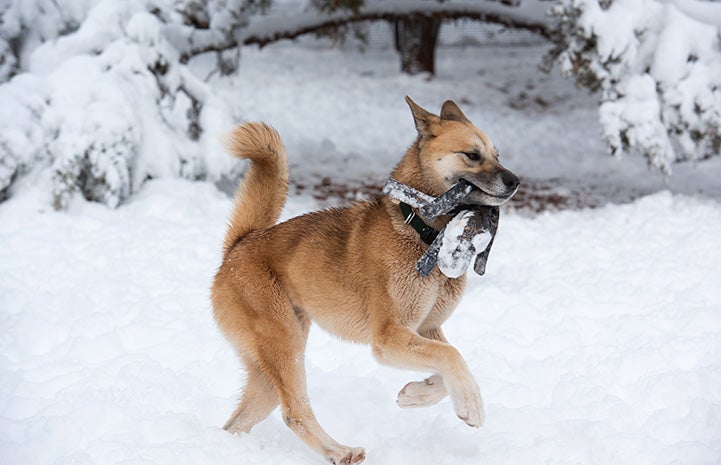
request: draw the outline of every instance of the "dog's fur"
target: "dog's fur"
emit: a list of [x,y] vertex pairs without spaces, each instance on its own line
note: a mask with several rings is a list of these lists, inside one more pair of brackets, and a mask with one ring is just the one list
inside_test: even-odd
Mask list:
[[[397,204],[387,197],[378,197],[343,208],[323,210],[297,217],[276,225],[288,191],[288,170],[285,150],[276,131],[263,123],[246,123],[234,129],[229,145],[234,156],[252,161],[246,178],[239,188],[224,245],[224,258],[212,286],[212,301],[216,323],[237,351],[247,370],[247,383],[239,404],[224,427],[230,432],[247,432],[280,404],[286,425],[303,441],[334,464],[355,464],[364,460],[365,450],[337,444],[318,424],[307,398],[304,364],[304,351],[311,319],[330,332],[348,340],[370,344],[377,361],[391,366],[436,373],[425,381],[409,383],[400,391],[397,402],[402,408],[434,404],[450,393],[456,414],[470,426],[479,427],[485,418],[478,386],[458,351],[447,342],[440,327],[452,312],[464,289],[465,277],[450,280],[436,269],[427,277],[421,277],[413,266],[427,247],[404,220]],[[407,98],[419,135],[391,174],[394,179],[433,196],[439,196],[462,177],[480,188],[472,194],[471,203],[497,206],[512,196],[518,187],[518,178],[499,164],[497,151],[489,139],[476,128],[452,101],[446,101],[439,116],[429,113]],[[428,224],[440,230],[450,217],[440,217]]]

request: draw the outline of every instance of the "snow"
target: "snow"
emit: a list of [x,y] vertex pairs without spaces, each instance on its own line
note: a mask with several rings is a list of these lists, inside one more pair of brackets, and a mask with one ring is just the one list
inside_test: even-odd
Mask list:
[[[575,90],[571,83],[537,73],[536,65],[544,47],[445,47],[439,55],[437,78],[399,76],[393,50],[373,49],[362,55],[310,41],[243,50],[239,75],[210,82],[225,102],[231,102],[248,120],[265,120],[279,129],[289,153],[293,186],[283,219],[332,203],[314,198],[309,187],[330,176],[334,182],[381,185],[414,137],[412,119],[402,97],[407,94],[433,112],[449,97],[498,145],[504,165],[529,182],[542,181],[564,192],[585,192],[603,199],[599,208],[545,212],[533,216],[509,208],[503,213],[484,277],[469,273],[469,286],[458,308],[443,328],[478,380],[486,406],[486,424],[471,430],[455,417],[449,398],[430,408],[400,410],[395,403],[396,394],[407,382],[427,376],[379,366],[367,347],[343,343],[313,326],[306,355],[309,394],[320,423],[341,443],[367,448],[369,464],[452,464],[713,465],[721,461],[721,251],[718,236],[721,225],[721,162],[679,165],[669,180],[647,171],[640,159],[614,160],[604,156],[593,100]],[[284,426],[278,410],[249,433],[234,437],[220,428],[233,409],[243,381],[243,368],[212,321],[207,290],[220,259],[222,238],[231,203],[211,182],[152,179],[115,210],[71,196],[66,213],[51,209],[51,173],[39,170],[20,178],[0,210],[0,460],[3,464],[228,464],[324,463]],[[35,150],[32,134],[16,133],[12,143]]]
[[677,8],[685,14],[698,21],[713,25],[717,27],[721,27],[721,9],[716,5],[710,2],[698,0],[673,0],[672,2],[676,8]]
[[[339,440],[368,448],[368,463],[560,463],[605,464],[716,463],[721,455],[721,307],[718,231],[721,227],[721,207],[713,201],[661,192],[626,205],[590,210],[549,213],[533,218],[510,214],[503,217],[485,277],[469,276],[469,290],[446,327],[447,337],[457,345],[479,382],[486,402],[487,422],[481,430],[470,430],[455,417],[448,399],[433,407],[409,411],[396,409],[395,394],[406,382],[424,376],[379,366],[364,346],[347,345],[313,328],[306,357],[310,397],[322,424]],[[211,319],[207,289],[220,257],[220,245],[230,200],[207,183],[158,179],[117,211],[76,199],[68,213],[53,212],[35,187],[0,205],[0,307],[2,311],[0,425],[3,462],[8,464],[73,463],[237,463],[322,462],[288,431],[277,411],[249,434],[233,437],[219,428],[232,410],[243,372]],[[285,218],[307,210],[307,201],[292,197]]]

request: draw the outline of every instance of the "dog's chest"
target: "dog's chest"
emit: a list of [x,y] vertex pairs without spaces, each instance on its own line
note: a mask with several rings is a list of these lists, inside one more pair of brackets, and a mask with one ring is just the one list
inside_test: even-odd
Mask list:
[[445,277],[436,270],[429,277],[422,277],[418,275],[402,280],[395,289],[396,296],[401,312],[402,323],[415,329],[422,327],[440,325],[450,316],[462,294],[465,284],[465,278],[451,279]]
[[464,291],[466,282],[465,276],[455,279],[443,278],[442,283],[439,288],[438,295],[433,307],[424,321],[424,324],[431,323],[432,326],[439,325],[445,321],[452,313],[457,305]]

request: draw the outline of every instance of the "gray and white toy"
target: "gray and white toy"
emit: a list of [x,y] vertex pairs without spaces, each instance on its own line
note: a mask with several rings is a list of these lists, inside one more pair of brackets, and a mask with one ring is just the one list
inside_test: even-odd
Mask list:
[[427,220],[432,220],[442,215],[453,213],[453,217],[434,239],[427,250],[416,264],[416,268],[422,276],[428,276],[436,264],[444,275],[451,278],[457,278],[466,272],[472,259],[475,258],[474,271],[480,275],[484,275],[487,260],[498,226],[500,207],[492,206],[466,205],[462,202],[475,188],[470,182],[461,179],[447,191],[438,197],[428,195],[393,179],[389,179],[383,189],[383,193],[394,200],[405,203],[414,208]]

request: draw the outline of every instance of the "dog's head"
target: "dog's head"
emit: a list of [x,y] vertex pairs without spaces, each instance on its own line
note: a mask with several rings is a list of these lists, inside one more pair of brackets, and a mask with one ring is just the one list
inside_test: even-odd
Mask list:
[[443,103],[440,116],[427,112],[406,96],[406,101],[411,109],[419,137],[417,141],[420,159],[421,175],[436,195],[446,191],[462,178],[477,187],[464,201],[475,204],[493,206],[501,205],[513,196],[517,190],[520,182],[516,175],[501,165],[498,151],[488,137],[471,123],[456,104],[450,100]]

